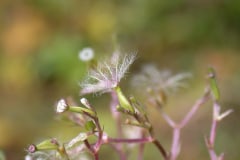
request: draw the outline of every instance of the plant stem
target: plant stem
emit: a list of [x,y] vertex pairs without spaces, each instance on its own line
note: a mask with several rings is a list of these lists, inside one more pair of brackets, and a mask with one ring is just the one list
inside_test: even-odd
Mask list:
[[212,122],[210,134],[209,142],[211,145],[213,149],[215,141],[216,136],[217,122],[217,121],[213,119]]
[[180,138],[181,128],[179,128],[175,127],[173,130],[173,137],[171,151],[171,155],[170,160],[175,160],[177,157],[180,151]]
[[205,93],[204,94],[201,99],[197,100],[195,104],[193,105],[191,109],[183,119],[180,123],[180,128],[182,128],[189,122],[200,106],[206,102],[210,97],[209,96],[209,89],[206,89]]
[[[215,116],[218,116],[219,113],[217,112],[220,111],[220,106],[216,103],[218,102],[214,102],[213,107],[213,115],[211,127],[210,133],[209,137],[210,136],[208,140],[206,137],[206,143],[208,150],[211,160],[220,160],[218,159],[222,160],[224,159],[224,155],[223,154],[218,157],[214,149],[214,146],[216,137],[217,127],[218,121]],[[215,113],[216,111],[217,113]]]
[[[121,119],[120,114],[116,109],[119,104],[118,96],[116,92],[114,91],[112,91],[111,94],[111,102],[110,106],[112,115],[115,120],[117,129],[117,137],[121,138],[123,137],[123,133],[121,123]],[[118,154],[119,154],[120,160],[124,160],[128,159],[125,157],[127,157],[123,149],[123,148],[122,144],[116,144],[115,148]]]
[[97,152],[96,154],[95,152],[94,157],[95,160],[99,160],[99,157]]
[[152,142],[152,138],[151,137],[147,137],[145,138],[138,138],[132,139],[118,138],[108,138],[108,142],[113,143],[147,143]]
[[138,143],[142,144],[145,143],[153,143],[158,149],[164,158],[166,160],[167,160],[167,153],[160,142],[158,140],[154,139],[150,136],[151,137],[140,138],[130,139],[114,138],[108,138],[108,141],[106,142],[113,143]]
[[192,107],[191,109],[185,116],[179,124],[178,124],[172,120],[169,116],[162,111],[162,115],[165,120],[173,130],[172,146],[171,147],[170,157],[167,157],[171,160],[176,160],[177,157],[180,151],[180,141],[181,129],[186,126],[199,108],[202,105],[210,98],[209,96],[210,90],[209,92],[209,88],[206,88],[204,95],[198,100],[195,103]]
[[96,125],[96,127],[98,131],[98,140],[94,147],[95,148],[95,152],[98,152],[99,149],[102,144],[102,140],[103,132],[100,125],[99,120],[96,116],[94,119],[94,121]]
[[158,149],[162,155],[164,159],[164,160],[168,160],[168,156],[167,153],[159,141],[155,139],[155,140],[152,141],[152,142]]

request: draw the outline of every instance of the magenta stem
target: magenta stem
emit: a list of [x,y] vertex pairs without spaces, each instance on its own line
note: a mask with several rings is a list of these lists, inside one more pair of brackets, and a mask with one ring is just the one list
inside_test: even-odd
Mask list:
[[153,141],[154,140],[150,137],[145,137],[147,138],[140,138],[130,139],[116,138],[108,138],[108,142],[111,143],[148,143]]

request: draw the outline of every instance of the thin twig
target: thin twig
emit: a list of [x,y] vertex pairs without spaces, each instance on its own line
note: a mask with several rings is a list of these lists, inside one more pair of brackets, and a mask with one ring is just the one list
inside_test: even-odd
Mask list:
[[157,140],[153,140],[153,144],[158,148],[162,155],[165,160],[168,160],[168,156],[167,153],[161,143]]
[[210,93],[209,89],[206,89],[205,93],[204,94],[201,99],[197,100],[196,102],[191,109],[183,119],[180,123],[180,125],[179,123],[180,128],[184,127],[190,120],[196,112],[201,105],[203,104],[210,98],[209,93]]
[[170,154],[168,158],[171,160],[176,160],[177,157],[180,151],[180,141],[181,129],[185,126],[186,126],[188,122],[189,122],[201,105],[202,105],[210,98],[209,94],[210,92],[208,88],[206,88],[204,95],[198,100],[195,103],[192,107],[191,109],[186,115],[180,123],[178,124],[171,119],[167,114],[162,111],[161,110],[162,115],[165,120],[173,129],[173,134],[171,150]]
[[154,140],[150,137],[146,137],[144,138],[138,138],[132,139],[118,138],[108,138],[108,142],[111,143],[148,143],[153,141]]

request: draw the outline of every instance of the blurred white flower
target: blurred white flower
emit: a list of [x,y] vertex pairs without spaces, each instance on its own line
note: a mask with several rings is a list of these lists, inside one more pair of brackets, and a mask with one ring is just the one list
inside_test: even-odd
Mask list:
[[56,111],[58,113],[62,113],[68,109],[68,105],[66,101],[64,99],[60,99],[57,104]]
[[81,88],[82,86],[81,94],[84,94],[102,92],[100,93],[108,92],[113,88],[114,88],[118,85],[120,81],[124,76],[132,63],[134,62],[136,54],[131,54],[122,56],[117,52],[115,52],[110,60],[100,62],[96,68],[90,70],[88,75],[85,81],[80,84]]
[[94,57],[94,52],[92,48],[87,48],[89,47],[82,49],[79,53],[79,59],[83,61],[89,61],[93,59]]
[[33,160],[31,156],[30,155],[26,155],[25,158],[25,160]]
[[142,67],[142,69],[141,73],[134,76],[132,80],[132,85],[135,86],[139,87],[146,86],[152,90],[157,91],[162,91],[168,94],[169,94],[178,90],[179,88],[186,87],[186,83],[182,82],[187,78],[191,78],[191,74],[187,73],[182,73],[174,75],[172,75],[170,71],[166,70],[162,71],[159,71],[155,66],[150,64],[151,65],[146,65]]
[[25,156],[25,160],[52,160],[52,159],[56,160],[60,160],[61,159],[57,158],[55,154],[56,154],[56,153],[52,151],[53,152],[42,152],[38,151],[38,152],[33,153],[29,155],[27,155]]
[[142,67],[141,73],[134,75],[131,82],[132,85],[143,93],[147,93],[148,98],[148,102],[152,105],[161,107],[162,105],[166,103],[167,99],[167,96],[178,91],[179,88],[183,88],[187,86],[184,80],[191,77],[191,74],[187,73],[182,73],[174,75],[172,75],[170,71],[166,70],[160,71],[153,65],[149,64]]

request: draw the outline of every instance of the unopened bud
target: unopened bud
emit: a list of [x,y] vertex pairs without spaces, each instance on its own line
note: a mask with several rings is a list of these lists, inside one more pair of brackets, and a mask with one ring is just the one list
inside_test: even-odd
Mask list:
[[85,107],[90,108],[91,108],[91,106],[87,99],[85,98],[81,98],[80,101]]
[[27,150],[29,153],[33,153],[37,151],[37,149],[35,145],[33,144],[29,145],[29,146]]
[[66,111],[66,109],[67,111],[69,107],[66,101],[67,100],[61,99],[60,99],[57,104],[56,111],[58,113],[62,113]]

